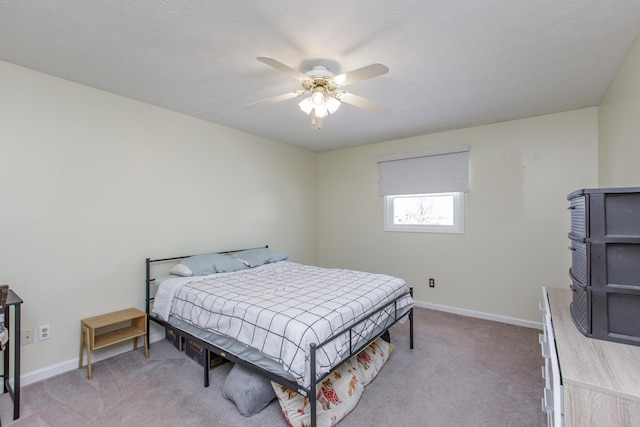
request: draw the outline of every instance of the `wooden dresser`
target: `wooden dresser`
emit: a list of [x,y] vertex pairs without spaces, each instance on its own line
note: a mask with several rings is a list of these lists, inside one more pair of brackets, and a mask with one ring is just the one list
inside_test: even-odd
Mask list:
[[[569,307],[572,299],[572,293],[569,289],[543,288],[543,302],[540,308],[545,312],[544,319],[545,324],[544,333],[539,337],[545,359],[543,370],[547,389],[544,394],[542,405],[549,415],[549,425],[581,426],[640,426],[640,346],[588,338],[579,332],[572,320]],[[554,386],[554,375],[557,381]]]

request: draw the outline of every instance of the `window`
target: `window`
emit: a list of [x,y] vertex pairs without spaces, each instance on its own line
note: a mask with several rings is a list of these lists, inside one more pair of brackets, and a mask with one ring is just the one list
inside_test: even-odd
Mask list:
[[395,155],[378,159],[379,183],[379,195],[384,197],[384,231],[464,233],[464,193],[469,191],[468,146],[460,146],[433,151]]
[[407,195],[391,195],[385,196],[385,216],[384,231],[390,231],[457,233],[464,233],[464,193],[460,192],[452,193],[438,193]]

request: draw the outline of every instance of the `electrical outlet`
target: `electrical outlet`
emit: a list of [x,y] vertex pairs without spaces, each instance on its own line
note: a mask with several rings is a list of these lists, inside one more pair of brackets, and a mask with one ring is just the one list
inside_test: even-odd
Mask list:
[[429,278],[429,287],[434,288],[435,286],[435,279],[433,278]]
[[39,341],[47,340],[51,338],[50,324],[46,324],[48,325],[43,325],[38,327]]
[[34,343],[34,329],[27,329],[22,331],[21,335],[21,339],[22,345],[25,345]]

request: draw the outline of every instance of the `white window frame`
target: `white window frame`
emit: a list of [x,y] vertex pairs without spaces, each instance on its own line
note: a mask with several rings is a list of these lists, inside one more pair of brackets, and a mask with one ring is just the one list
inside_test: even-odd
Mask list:
[[[384,196],[384,231],[417,232],[442,233],[447,233],[464,234],[464,192],[450,192],[448,193],[434,193],[420,194],[398,195],[390,195]],[[452,225],[433,225],[411,224],[394,224],[393,220],[394,216],[393,207],[394,209],[394,199],[398,198],[417,197],[424,197],[427,196],[453,196],[454,221]]]

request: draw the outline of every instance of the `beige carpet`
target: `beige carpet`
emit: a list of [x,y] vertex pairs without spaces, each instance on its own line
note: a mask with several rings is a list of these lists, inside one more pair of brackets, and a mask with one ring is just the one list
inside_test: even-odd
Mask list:
[[[424,309],[415,308],[415,350],[408,349],[408,323],[394,326],[391,331],[391,339],[396,348],[380,374],[366,389],[357,407],[340,423],[339,427],[390,426],[546,426],[546,419],[539,406],[543,387],[540,368],[543,363],[537,336],[541,331]],[[242,427],[287,426],[276,400],[259,414],[246,418],[239,414],[234,405],[222,397],[220,389],[232,364],[225,364],[211,371],[211,387],[203,388],[201,368],[165,341],[151,345],[149,360],[145,359],[141,350],[133,351],[93,364],[93,380],[86,379],[86,369],[71,371],[49,379],[23,387],[20,420],[12,421],[12,410],[8,395],[0,396],[0,414],[3,426],[58,426],[62,427],[111,426],[206,426]]]

